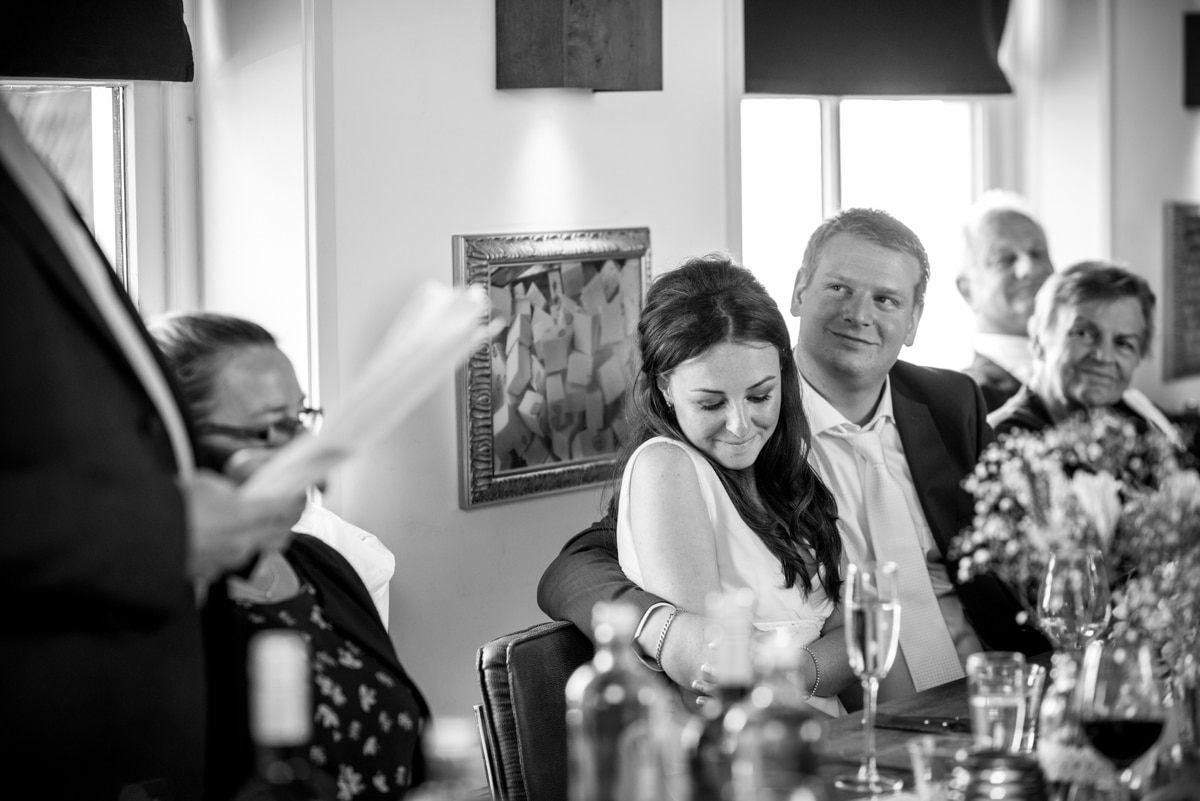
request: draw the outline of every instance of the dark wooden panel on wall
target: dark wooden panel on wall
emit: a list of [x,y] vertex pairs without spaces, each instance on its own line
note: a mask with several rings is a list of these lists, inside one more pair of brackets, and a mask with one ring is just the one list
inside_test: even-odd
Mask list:
[[1165,230],[1164,253],[1165,257],[1164,304],[1164,380],[1177,379],[1200,374],[1200,205],[1181,203],[1167,203],[1165,207]]
[[1200,12],[1196,13],[1184,13],[1184,104],[1188,108],[1200,108]]
[[614,91],[649,91],[662,89],[662,0],[496,0],[497,50],[497,89],[535,88],[583,88]]

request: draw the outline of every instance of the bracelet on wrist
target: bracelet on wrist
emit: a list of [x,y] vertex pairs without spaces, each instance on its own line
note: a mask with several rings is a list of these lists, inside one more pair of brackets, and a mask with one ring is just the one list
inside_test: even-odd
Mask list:
[[665,672],[655,656],[647,652],[640,643],[640,638],[647,624],[655,611],[660,608],[667,608],[674,610],[674,606],[666,602],[659,602],[652,605],[645,611],[637,628],[634,633],[633,642],[634,653],[644,666],[655,672]]
[[662,654],[667,634],[668,631],[678,613],[678,608],[673,606],[660,632],[655,651],[654,658],[655,663],[665,672],[665,668],[662,667]]
[[815,678],[812,686],[806,698],[811,700],[815,695],[820,684],[821,674],[819,664],[816,656],[808,646],[802,646],[811,658],[813,662],[815,671]]

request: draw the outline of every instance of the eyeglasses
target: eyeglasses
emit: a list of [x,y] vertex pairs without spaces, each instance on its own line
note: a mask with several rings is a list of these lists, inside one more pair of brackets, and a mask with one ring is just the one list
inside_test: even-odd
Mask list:
[[323,414],[321,409],[305,407],[298,412],[296,417],[277,420],[263,426],[253,427],[244,427],[232,426],[215,423],[199,423],[196,431],[200,434],[216,434],[236,438],[262,446],[269,446],[273,444],[283,444],[291,440],[303,430],[313,430]]

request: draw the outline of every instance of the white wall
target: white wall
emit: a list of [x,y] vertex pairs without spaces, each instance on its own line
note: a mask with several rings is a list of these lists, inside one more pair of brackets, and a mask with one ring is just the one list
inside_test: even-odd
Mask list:
[[1113,255],[1130,263],[1146,277],[1159,299],[1158,322],[1160,329],[1151,357],[1140,367],[1134,382],[1167,408],[1179,408],[1187,398],[1200,398],[1200,376],[1163,382],[1163,341],[1169,332],[1162,330],[1164,297],[1164,202],[1200,203],[1200,110],[1183,108],[1182,28],[1184,11],[1200,12],[1200,0],[1159,0],[1153,3],[1121,0],[1115,4],[1116,47],[1115,51],[1113,197]]
[[[578,90],[495,90],[494,1],[399,3],[382,0],[336,0],[328,19],[332,62],[316,67],[323,77],[332,74],[333,141],[317,141],[318,159],[333,159],[336,263],[318,266],[336,271],[336,330],[322,330],[322,339],[334,338],[340,386],[349,381],[412,288],[424,280],[452,281],[451,235],[640,226],[651,228],[652,267],[659,272],[689,255],[727,246],[725,1],[721,0],[665,0],[663,91],[596,93]],[[475,651],[486,640],[544,619],[535,602],[536,582],[565,539],[597,518],[599,491],[587,490],[464,511],[457,509],[458,462],[454,387],[449,377],[414,419],[339,476],[342,515],[379,535],[397,555],[390,625],[402,658],[439,714],[467,714],[479,697],[474,670]]]
[[1169,201],[1200,202],[1200,113],[1182,106],[1182,35],[1184,11],[1200,11],[1200,0],[1021,0],[1014,22],[1027,43],[1025,63],[1019,66],[1021,125],[1019,133],[1025,191],[1046,225],[1053,259],[1059,267],[1090,258],[1116,258],[1144,276],[1159,297],[1158,336],[1151,354],[1134,375],[1134,384],[1170,411],[1178,410],[1187,399],[1200,397],[1200,376],[1165,383],[1162,376],[1164,237],[1163,204]]
[[193,30],[200,165],[200,304],[205,309],[249,317],[271,329],[295,364],[302,386],[308,383],[308,307],[306,297],[303,89],[301,12],[294,0],[197,0]]

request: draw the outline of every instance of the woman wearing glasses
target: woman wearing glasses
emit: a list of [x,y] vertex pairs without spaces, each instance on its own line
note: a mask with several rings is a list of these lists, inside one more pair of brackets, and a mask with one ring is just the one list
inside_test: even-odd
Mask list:
[[[430,711],[400,663],[386,629],[388,582],[394,570],[394,557],[377,539],[311,502],[294,529],[295,536],[285,551],[263,553],[245,575],[227,578],[228,599],[214,593],[205,611],[210,717],[208,798],[228,798],[252,772],[253,754],[247,727],[246,645],[252,633],[265,628],[299,628],[311,644],[313,689],[313,761],[356,798],[396,798],[421,779],[420,730]],[[270,333],[256,324],[236,317],[207,313],[178,313],[159,317],[148,325],[179,384],[194,423],[199,461],[243,478],[281,446],[316,423],[320,411],[308,408],[293,367]]]

